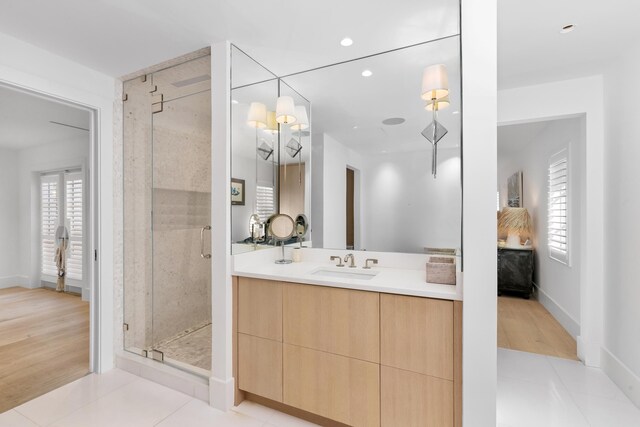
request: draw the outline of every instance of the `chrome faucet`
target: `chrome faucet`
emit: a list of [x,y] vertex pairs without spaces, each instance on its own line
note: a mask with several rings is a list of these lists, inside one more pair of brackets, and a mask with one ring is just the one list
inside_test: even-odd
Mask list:
[[356,268],[355,262],[354,255],[350,253],[345,256],[344,260],[345,264],[349,259],[350,261],[349,268]]
[[376,259],[367,259],[365,262],[365,267],[364,265],[363,269],[371,269],[370,265],[369,267],[369,262],[372,262],[372,264],[376,265],[378,264],[378,260]]
[[338,264],[335,266],[340,267],[344,267],[344,264],[342,262],[342,258],[339,256],[331,256],[330,259],[331,261],[338,260]]

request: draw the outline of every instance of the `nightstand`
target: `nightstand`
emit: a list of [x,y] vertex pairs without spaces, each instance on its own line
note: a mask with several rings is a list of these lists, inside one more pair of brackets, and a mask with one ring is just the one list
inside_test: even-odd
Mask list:
[[528,300],[533,290],[534,252],[533,248],[498,248],[498,264],[497,268],[498,278],[498,296],[505,292],[512,292],[519,293]]

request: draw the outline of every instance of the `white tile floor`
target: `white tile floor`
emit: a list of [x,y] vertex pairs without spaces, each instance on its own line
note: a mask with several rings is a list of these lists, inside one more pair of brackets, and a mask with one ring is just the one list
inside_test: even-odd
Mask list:
[[498,427],[574,427],[640,427],[640,411],[600,369],[586,367],[579,362],[546,356],[498,348],[498,380],[497,413]]
[[[116,369],[104,375],[90,375],[0,415],[0,427],[33,427],[44,426],[67,427],[98,427],[102,426],[133,427],[155,426],[166,427],[232,426],[258,427],[281,427],[312,426],[312,424],[251,402],[245,402],[229,413],[218,411],[196,399],[120,370]],[[498,400],[497,415],[499,427],[570,427],[577,426],[600,427],[640,427],[640,412],[601,370],[585,367],[577,362],[510,350],[498,349]]]

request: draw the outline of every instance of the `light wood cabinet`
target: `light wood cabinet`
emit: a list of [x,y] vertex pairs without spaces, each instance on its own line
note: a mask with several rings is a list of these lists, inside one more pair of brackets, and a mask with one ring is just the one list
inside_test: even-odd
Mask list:
[[284,343],[284,403],[352,426],[380,426],[380,381],[378,364],[291,345]]
[[461,405],[462,303],[450,301],[246,278],[235,278],[234,287],[236,353],[234,369],[236,373],[236,405],[245,397],[322,425],[404,427],[418,426],[461,427]]
[[275,341],[239,333],[238,338],[238,385],[239,389],[260,395],[278,402],[282,402],[283,390],[283,358],[282,343]]
[[381,427],[434,427],[453,426],[454,410],[454,398],[453,381],[443,379],[390,367],[381,366]]
[[381,365],[393,367],[449,380],[453,380],[454,362],[454,334],[453,301],[385,294],[381,294],[380,318],[381,326]]
[[300,346],[377,363],[379,363],[379,293],[307,285],[283,284],[283,336],[284,342]]
[[249,278],[240,278],[238,285],[238,332],[250,335],[274,340],[282,342],[282,282]]

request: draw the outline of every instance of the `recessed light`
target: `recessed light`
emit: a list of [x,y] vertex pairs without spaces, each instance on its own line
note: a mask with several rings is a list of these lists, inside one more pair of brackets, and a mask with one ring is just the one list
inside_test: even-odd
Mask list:
[[386,154],[388,152],[386,150],[382,150],[381,152],[382,154]]
[[570,24],[562,27],[562,28],[560,31],[561,34],[564,34],[572,32],[575,28],[575,26],[574,24]]
[[232,99],[231,103],[233,104],[237,104],[240,102],[236,101],[238,100]]
[[354,127],[353,125],[353,130],[357,130],[358,128],[358,127],[356,124]]
[[353,40],[347,36],[340,41],[340,43],[343,47],[347,47],[352,45],[353,44]]
[[453,111],[452,114],[455,115],[459,114],[459,111]]
[[388,118],[382,121],[383,124],[386,125],[399,125],[405,122],[405,119],[400,117],[394,117],[392,118]]
[[365,70],[361,73],[363,77],[369,77],[373,75],[372,71],[367,69],[368,70]]

